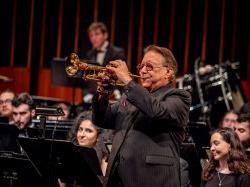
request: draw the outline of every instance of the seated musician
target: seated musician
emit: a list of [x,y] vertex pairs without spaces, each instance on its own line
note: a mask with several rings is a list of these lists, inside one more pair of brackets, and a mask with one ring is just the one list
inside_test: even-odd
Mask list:
[[20,94],[16,96],[12,102],[13,109],[13,113],[12,115],[14,123],[19,129],[20,131],[19,136],[28,136],[27,132],[27,128],[31,123],[32,117],[34,116],[35,112],[34,108],[35,106],[34,100],[32,98],[28,93],[20,93]]
[[237,121],[237,122],[234,126],[234,130],[237,134],[246,151],[248,156],[250,157],[250,126],[250,113],[245,113],[247,114],[241,114]]
[[[95,126],[92,122],[92,114],[90,111],[86,111],[78,115],[74,123],[74,124],[69,132],[68,136],[68,140],[72,141],[74,144],[79,145],[85,147],[93,148],[96,150],[99,161],[103,175],[105,175],[107,164],[108,151],[105,146],[101,138],[99,138],[102,131],[100,128]],[[61,187],[68,186],[59,180],[60,187]]]
[[210,141],[210,158],[208,163],[203,172],[202,176],[202,180],[201,187],[227,186],[230,187],[243,187],[250,186],[250,161],[248,160],[242,145],[239,138],[235,132],[230,128],[222,128],[214,131],[212,134]]
[[13,109],[12,105],[11,103],[14,98],[15,98],[16,94],[11,90],[8,89],[3,91],[0,94],[0,113],[1,121],[6,121],[10,123],[10,124],[13,123],[12,115]]

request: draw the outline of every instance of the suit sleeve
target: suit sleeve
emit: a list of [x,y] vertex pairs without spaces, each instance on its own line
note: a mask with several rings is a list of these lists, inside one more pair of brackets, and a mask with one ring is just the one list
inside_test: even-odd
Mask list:
[[126,61],[126,57],[125,52],[123,48],[115,48],[115,52],[114,55],[116,55],[112,58],[117,59],[119,59],[125,61]]
[[93,99],[92,110],[93,108],[93,120],[94,124],[100,127],[108,129],[114,129],[115,127],[115,119],[119,104],[118,102],[113,104],[109,104],[108,97],[104,97],[100,99],[96,99],[98,98],[98,94],[96,94]]
[[146,89],[137,84],[133,81],[130,81],[126,87],[125,88],[125,93],[127,96],[127,100],[134,105],[140,109],[144,114],[150,118],[156,118],[160,120],[165,120],[172,121],[175,123],[180,124],[187,123],[190,104],[191,103],[191,99],[190,95],[186,92],[181,90],[178,90],[178,92],[174,92],[170,94],[165,94],[163,98],[161,100],[157,97],[152,96]]

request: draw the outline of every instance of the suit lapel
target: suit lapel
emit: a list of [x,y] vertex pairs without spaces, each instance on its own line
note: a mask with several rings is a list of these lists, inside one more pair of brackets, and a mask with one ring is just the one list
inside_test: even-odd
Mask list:
[[109,62],[112,56],[112,47],[110,44],[107,48],[107,49],[104,60],[103,66],[106,66]]

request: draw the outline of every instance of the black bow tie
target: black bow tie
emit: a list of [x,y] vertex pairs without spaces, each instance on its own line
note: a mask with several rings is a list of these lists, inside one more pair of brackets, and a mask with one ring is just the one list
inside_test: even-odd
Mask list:
[[104,50],[101,50],[97,49],[96,52],[99,53],[104,53]]

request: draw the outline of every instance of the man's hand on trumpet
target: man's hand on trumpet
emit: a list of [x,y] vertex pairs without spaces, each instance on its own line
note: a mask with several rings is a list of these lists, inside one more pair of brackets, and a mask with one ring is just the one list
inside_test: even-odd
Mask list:
[[116,61],[111,61],[110,60],[109,65],[106,66],[106,67],[108,71],[114,75],[111,76],[115,76],[118,80],[119,81],[125,84],[125,85],[129,83],[132,79],[130,74],[128,70],[128,68],[125,62],[126,61],[118,60],[114,60]]
[[98,80],[97,83],[97,91],[99,94],[100,95],[109,95],[111,94],[113,90],[113,86],[111,85],[111,81],[112,81],[110,76],[106,73],[108,72],[103,71],[99,71],[97,75],[98,75],[99,82]]

